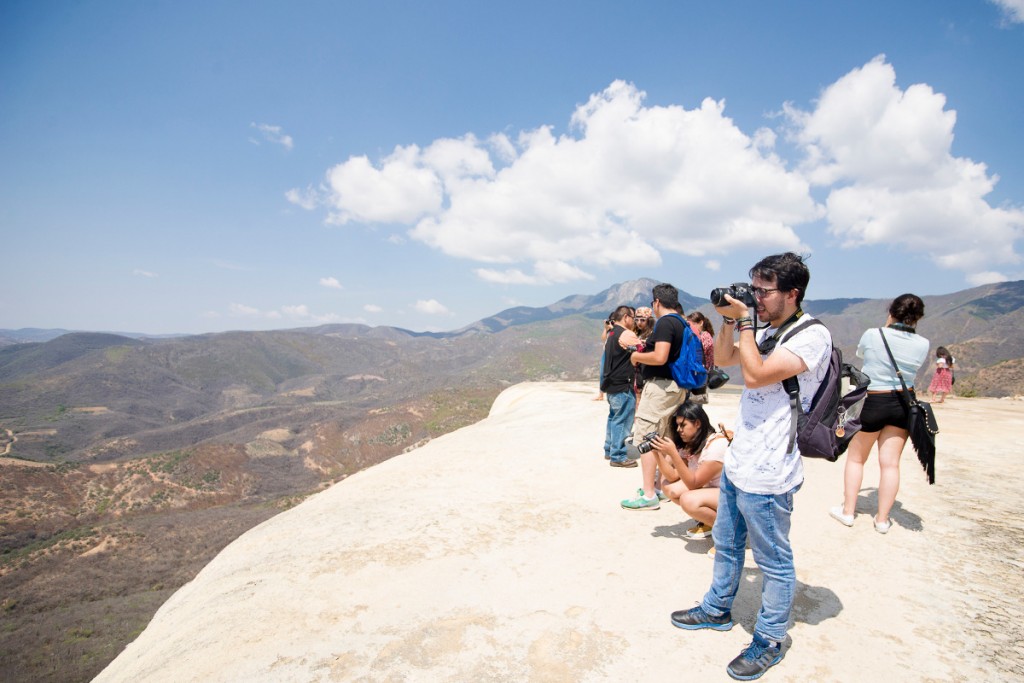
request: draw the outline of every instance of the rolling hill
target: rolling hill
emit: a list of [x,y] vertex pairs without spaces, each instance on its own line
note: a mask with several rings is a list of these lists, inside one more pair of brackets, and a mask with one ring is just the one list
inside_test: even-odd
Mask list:
[[[574,295],[545,307],[514,307],[456,331],[433,333],[355,325],[163,338],[92,332],[0,330],[0,386],[0,455],[4,486],[0,488],[0,590],[4,628],[0,630],[0,678],[58,681],[89,680],[138,632],[169,593],[188,580],[234,537],[315,491],[364,468],[484,417],[501,389],[526,380],[597,380],[602,320],[619,304],[648,305],[654,280],[634,280],[591,295]],[[1009,282],[925,298],[927,313],[918,330],[933,343],[946,345],[956,358],[959,395],[1024,395],[1024,282]],[[887,299],[806,300],[805,309],[823,320],[849,359],[864,329],[884,324]],[[683,293],[684,308],[713,314],[708,300]],[[931,367],[923,369],[918,383],[926,387]]]

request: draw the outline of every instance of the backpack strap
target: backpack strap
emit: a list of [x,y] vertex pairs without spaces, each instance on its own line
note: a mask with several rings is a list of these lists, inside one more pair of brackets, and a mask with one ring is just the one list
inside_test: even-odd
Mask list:
[[[801,411],[800,403],[799,382],[795,375],[782,380],[783,387],[789,397],[791,412],[791,421],[788,447],[786,453],[791,452],[795,446]],[[780,335],[779,340],[780,345],[791,338],[799,332],[816,324],[823,325],[821,321],[814,317],[794,324],[792,328],[784,331],[784,335]]]

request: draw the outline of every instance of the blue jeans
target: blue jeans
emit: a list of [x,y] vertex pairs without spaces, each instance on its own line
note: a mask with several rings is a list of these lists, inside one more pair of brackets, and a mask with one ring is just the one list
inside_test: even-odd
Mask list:
[[741,579],[748,536],[755,561],[763,575],[762,602],[753,631],[765,639],[782,642],[786,637],[796,588],[796,578],[792,549],[789,538],[794,495],[800,486],[780,495],[751,494],[736,488],[722,471],[718,509],[713,531],[713,538],[716,551],[711,588],[703,598],[702,607],[709,615],[720,615],[731,610]]
[[621,462],[626,460],[626,448],[624,442],[631,432],[634,416],[636,401],[634,393],[630,388],[625,391],[606,395],[609,406],[609,411],[606,430],[605,455],[613,461]]

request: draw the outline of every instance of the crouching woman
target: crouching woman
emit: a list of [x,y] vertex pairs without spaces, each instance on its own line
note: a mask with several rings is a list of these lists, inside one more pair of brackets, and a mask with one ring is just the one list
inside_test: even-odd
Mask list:
[[664,494],[681,506],[684,511],[699,524],[685,532],[688,538],[701,539],[709,537],[717,515],[719,492],[719,484],[728,442],[724,435],[716,433],[711,425],[709,417],[701,405],[686,401],[677,410],[674,416],[675,424],[671,439],[659,437],[653,441],[654,451],[662,478],[661,487]]

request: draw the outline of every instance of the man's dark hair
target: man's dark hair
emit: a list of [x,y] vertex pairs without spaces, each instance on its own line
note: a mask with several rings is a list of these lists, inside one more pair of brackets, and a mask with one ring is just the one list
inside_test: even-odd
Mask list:
[[632,307],[625,305],[621,305],[613,311],[609,319],[616,323],[621,322],[626,315],[632,315],[634,311]]
[[682,308],[679,302],[678,293],[678,289],[672,285],[667,283],[662,283],[653,287],[652,292],[652,298],[659,301],[663,307],[682,313]]
[[796,289],[798,293],[796,303],[800,305],[806,292],[810,277],[810,273],[802,257],[792,252],[787,252],[766,257],[753,266],[749,273],[751,278],[757,277],[761,279],[775,282],[777,288],[781,291],[786,292]]
[[888,312],[897,322],[913,327],[924,315],[925,304],[921,298],[911,293],[906,293],[895,298],[890,305]]

